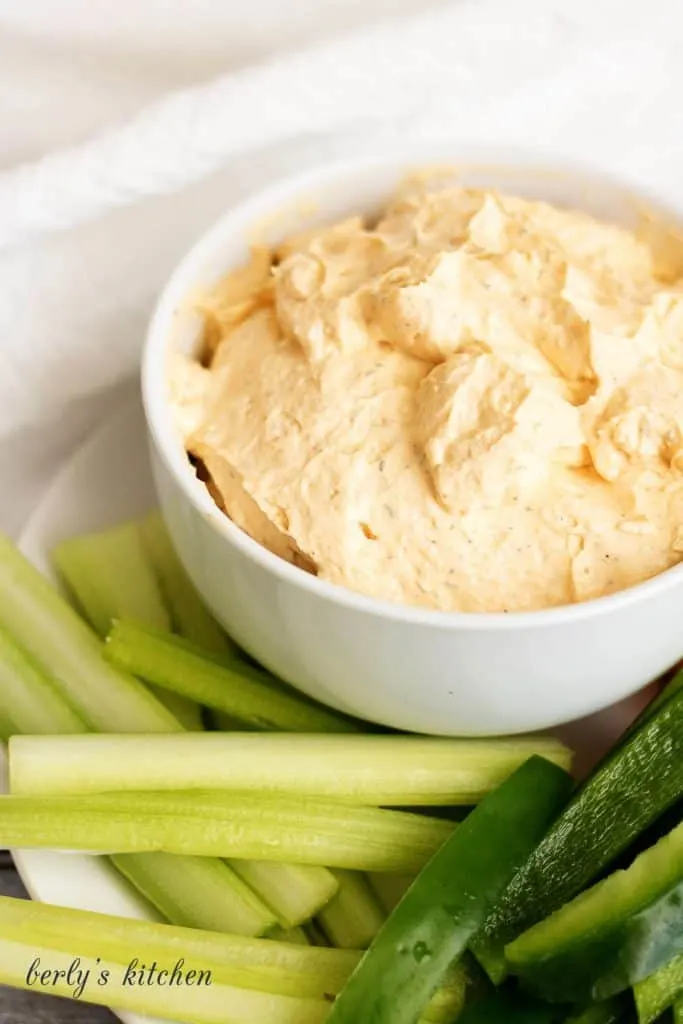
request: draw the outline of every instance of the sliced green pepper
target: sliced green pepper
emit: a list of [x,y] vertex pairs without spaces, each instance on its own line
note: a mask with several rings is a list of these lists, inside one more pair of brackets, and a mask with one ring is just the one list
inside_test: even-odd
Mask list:
[[584,783],[512,882],[479,935],[474,938],[470,948],[495,982],[499,983],[507,973],[502,948],[522,932],[570,900],[602,873],[661,815],[683,797],[683,691],[675,685],[671,696],[642,716],[639,726],[615,747]]
[[571,793],[571,780],[567,773],[539,757],[532,757],[479,805],[456,830],[418,876],[378,934],[333,1007],[327,1024],[415,1024],[450,966],[462,953],[473,934],[479,929],[516,870],[523,864]]
[[518,937],[504,950],[511,969],[537,995],[550,1001],[571,1002],[607,998],[646,978],[683,951],[683,824],[679,826],[653,846],[641,854],[628,869],[615,872]]

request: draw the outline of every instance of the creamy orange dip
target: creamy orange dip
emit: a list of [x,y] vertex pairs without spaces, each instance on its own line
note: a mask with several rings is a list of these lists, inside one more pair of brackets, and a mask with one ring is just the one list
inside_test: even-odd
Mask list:
[[665,265],[644,239],[584,214],[496,193],[452,187],[433,192],[418,187],[394,200],[372,226],[359,216],[290,240],[276,252],[254,249],[250,264],[225,279],[201,306],[207,321],[204,363],[175,355],[170,370],[170,395],[188,452],[201,462],[213,496],[236,524],[271,551],[335,583],[381,599],[445,610],[488,612],[547,608],[609,594],[658,574],[683,559],[683,295],[678,256]]

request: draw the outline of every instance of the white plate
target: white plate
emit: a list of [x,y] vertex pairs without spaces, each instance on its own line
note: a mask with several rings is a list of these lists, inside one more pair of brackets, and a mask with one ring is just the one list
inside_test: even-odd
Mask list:
[[[39,568],[51,576],[48,553],[59,539],[110,525],[146,513],[155,503],[146,452],[144,419],[137,393],[131,391],[130,398],[110,421],[104,424],[83,446],[60,472],[25,527],[19,542],[21,549]],[[39,850],[12,851],[18,873],[32,898],[57,905],[149,920],[160,919],[104,858]],[[127,1024],[154,1024],[149,1018],[122,1012],[117,1016]]]
[[[48,551],[62,538],[97,529],[143,514],[156,503],[149,472],[144,421],[137,393],[132,395],[114,417],[90,438],[58,475],[28,523],[20,540],[21,549],[42,570],[50,575]],[[21,878],[32,898],[58,905],[146,919],[154,918],[154,911],[137,897],[125,881],[102,858],[46,851],[14,851],[14,858]],[[643,697],[625,702],[597,715],[567,727],[559,732],[578,751],[580,767],[591,764],[631,721]],[[120,1012],[119,1018],[127,1024],[150,1024],[149,1019]]]

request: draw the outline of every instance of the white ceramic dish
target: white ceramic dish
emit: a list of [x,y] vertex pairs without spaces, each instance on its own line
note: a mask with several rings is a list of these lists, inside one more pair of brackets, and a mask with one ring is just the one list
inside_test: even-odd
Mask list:
[[460,175],[467,184],[492,185],[521,194],[580,207],[618,223],[635,224],[637,213],[634,197],[611,180],[580,169],[544,165],[533,155],[450,146],[428,151],[406,151],[379,159],[331,166],[286,182],[228,212],[179,265],[162,295],[149,330],[143,369],[144,398],[151,437],[153,470],[162,507],[182,560],[211,609],[241,644],[276,673],[309,694],[340,709],[397,728],[437,734],[509,734],[552,726],[593,712],[637,691],[683,655],[683,565],[619,594],[560,609],[510,615],[447,614],[384,603],[322,581],[282,561],[257,544],[221,514],[192,471],[174,427],[166,398],[165,359],[170,345],[192,352],[200,327],[186,300],[195,288],[209,285],[245,258],[247,239],[260,224],[270,221],[265,235],[274,241],[292,229],[379,207],[408,169],[447,162],[470,168]]
[[[20,540],[22,551],[46,574],[51,575],[48,555],[55,543],[64,538],[104,527],[145,512],[155,500],[144,442],[145,426],[139,401],[132,395],[115,417],[98,431],[60,472],[28,523]],[[155,913],[102,858],[40,850],[13,851],[17,868],[29,893],[34,899],[58,905],[153,920]],[[561,731],[562,738],[577,750],[577,760],[580,770],[595,761],[632,720],[638,708],[632,699]],[[119,1018],[127,1024],[153,1024],[148,1019],[128,1013],[120,1013]],[[0,763],[4,757],[0,743]]]

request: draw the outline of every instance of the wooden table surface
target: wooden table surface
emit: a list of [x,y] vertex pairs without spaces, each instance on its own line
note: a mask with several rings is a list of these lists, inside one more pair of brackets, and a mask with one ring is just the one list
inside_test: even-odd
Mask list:
[[[21,991],[0,985],[0,1024],[116,1024],[116,1018],[107,1010],[77,1002]],[[25,898],[26,894],[7,852],[0,851],[0,894]]]

